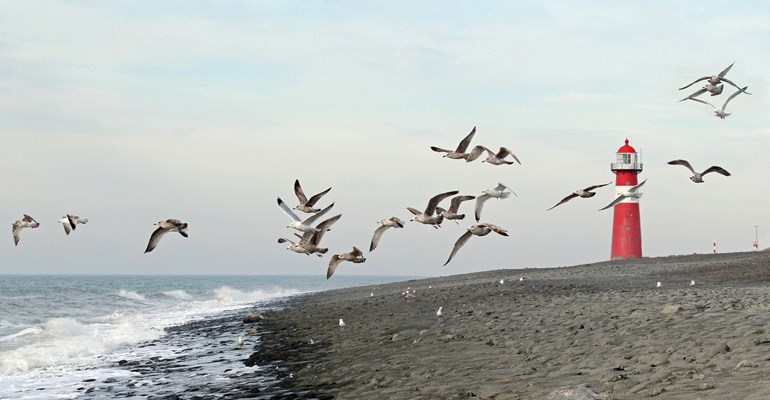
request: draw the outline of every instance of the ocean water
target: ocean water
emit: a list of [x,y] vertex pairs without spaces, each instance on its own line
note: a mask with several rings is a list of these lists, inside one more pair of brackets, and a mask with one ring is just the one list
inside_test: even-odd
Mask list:
[[[144,388],[120,396],[131,397],[161,392],[160,388],[174,384],[169,390],[178,394],[204,375],[208,379],[223,379],[221,373],[259,375],[259,369],[243,369],[242,359],[248,358],[248,350],[229,358],[212,354],[224,352],[210,346],[232,347],[242,327],[234,326],[216,331],[202,329],[193,337],[181,335],[179,327],[217,318],[238,322],[245,311],[269,309],[286,297],[308,292],[405,280],[412,277],[340,276],[328,281],[321,276],[6,276],[0,275],[0,399],[59,399],[112,397],[103,393],[116,387]],[[174,368],[137,367],[147,360],[175,360]],[[117,365],[134,365],[134,368],[118,368]],[[175,378],[171,371],[185,371]],[[248,337],[248,345],[259,339]],[[155,375],[143,371],[157,370]]]

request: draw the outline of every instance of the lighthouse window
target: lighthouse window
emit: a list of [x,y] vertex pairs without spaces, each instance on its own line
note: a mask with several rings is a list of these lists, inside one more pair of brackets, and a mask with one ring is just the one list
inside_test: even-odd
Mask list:
[[619,155],[621,159],[620,162],[624,164],[630,164],[631,162],[631,154],[621,154]]

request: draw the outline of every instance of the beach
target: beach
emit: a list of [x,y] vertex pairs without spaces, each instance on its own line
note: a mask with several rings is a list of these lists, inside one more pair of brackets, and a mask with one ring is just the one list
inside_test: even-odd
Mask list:
[[[770,311],[770,254],[762,252],[674,256],[599,263],[558,268],[499,270],[321,292],[291,298],[284,307],[265,313],[261,340],[250,362],[279,365],[281,382],[276,384],[293,398],[350,399],[565,399],[569,398],[630,399],[654,397],[669,399],[766,399],[770,391]],[[440,321],[435,313],[440,306],[445,314]]]

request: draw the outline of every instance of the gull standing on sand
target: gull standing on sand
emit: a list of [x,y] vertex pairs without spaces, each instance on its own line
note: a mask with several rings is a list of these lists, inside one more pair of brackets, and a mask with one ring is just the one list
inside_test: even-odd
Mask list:
[[244,344],[244,341],[243,336],[239,336],[236,344],[238,348],[242,348]]
[[338,324],[341,330],[346,326],[345,322],[340,317]]
[[694,285],[696,284],[694,280],[691,280],[689,284],[690,287],[696,286]]
[[339,220],[342,214],[340,214],[325,220],[318,224],[316,232],[306,232],[302,235],[295,234],[300,240],[296,242],[286,238],[279,238],[277,243],[291,243],[291,245],[287,247],[287,249],[298,253],[309,255],[315,253],[318,257],[322,257],[329,249],[319,247],[321,241],[325,233],[330,230],[330,226]]
[[296,179],[294,184],[294,188],[295,194],[300,202],[299,205],[295,206],[294,209],[305,213],[315,213],[321,210],[313,207],[318,200],[324,195],[328,193],[331,189],[331,187],[322,192],[315,195],[308,199],[305,195],[298,179]]
[[375,229],[370,245],[370,252],[374,250],[377,246],[380,239],[385,230],[389,228],[404,228],[404,223],[399,218],[395,217],[390,217],[385,219],[378,221],[379,226]]
[[499,284],[502,285],[504,284],[504,279],[500,279]]
[[286,228],[293,228],[302,232],[315,232],[318,230],[312,227],[312,224],[330,210],[335,205],[333,203],[322,210],[303,220],[298,217],[280,198],[277,198],[278,204],[282,211],[290,217],[293,221]]
[[515,163],[504,159],[509,155],[515,160],[515,162],[521,165],[521,163],[514,153],[505,147],[500,147],[497,153],[492,152],[492,150],[481,145],[479,145],[474,147],[467,157],[466,161],[471,162],[478,158],[485,150],[487,153],[487,158],[481,161],[494,165],[499,165],[506,164],[508,165]]
[[718,108],[709,102],[695,98],[689,97],[683,100],[687,100],[687,99],[702,103],[710,106],[714,109],[713,112],[715,116],[724,119],[732,113],[726,113],[725,110],[728,103],[734,98],[741,93],[750,94],[746,92],[747,86],[742,88],[741,88],[730,96],[724,103],[721,108]]
[[467,229],[465,233],[457,240],[449,257],[444,266],[449,263],[457,252],[468,240],[472,235],[481,236],[485,236],[491,232],[497,233],[503,236],[508,236],[507,231],[504,229],[492,224],[486,223],[473,225]]
[[706,85],[702,88],[681,101],[682,101],[688,98],[693,98],[702,94],[708,91],[713,96],[721,94],[724,86],[719,83],[726,82],[734,87],[739,88],[735,83],[724,77],[735,63],[733,63],[718,74],[717,75],[705,76],[697,79],[691,83],[683,87],[679,88],[679,90],[683,90],[702,80],[707,80]]
[[438,317],[439,322],[442,322],[443,320],[444,313],[443,311],[443,307],[439,307],[436,313],[437,319]]
[[179,232],[183,237],[187,238],[188,236],[187,229],[189,224],[181,222],[177,219],[167,219],[153,224],[159,227],[152,233],[146,249],[145,253],[151,252],[158,244],[161,238],[168,232]]
[[662,286],[662,284],[659,280],[656,284],[657,289],[658,288],[661,288]]
[[30,216],[26,214],[23,214],[23,218],[14,222],[12,225],[12,231],[14,239],[15,245],[17,246],[20,240],[20,233],[23,228],[35,228],[39,227],[39,223]]
[[[483,208],[484,202],[490,198],[505,199],[509,197],[512,192],[517,198],[519,196],[509,188],[502,183],[498,183],[498,184],[495,188],[483,190],[482,194],[476,197],[475,210],[475,218],[476,222],[480,222],[481,213]],[[504,191],[507,189],[509,192]]]
[[667,162],[670,165],[681,165],[689,169],[694,175],[688,178],[695,183],[704,183],[703,177],[704,175],[712,172],[716,172],[727,177],[732,175],[727,171],[721,167],[717,166],[712,166],[700,173],[696,172],[688,161],[683,159],[678,159]]
[[342,261],[348,261],[354,263],[362,263],[366,261],[366,259],[360,249],[354,246],[353,245],[353,250],[349,252],[341,254],[336,254],[332,256],[328,266],[326,278],[328,280],[334,273],[336,269]]
[[406,208],[415,216],[410,220],[424,224],[431,225],[435,228],[438,229],[443,221],[443,215],[440,214],[433,216],[440,201],[448,197],[453,196],[460,192],[457,190],[443,193],[434,196],[430,199],[424,212],[420,212],[420,211],[411,207]]
[[453,159],[468,159],[469,154],[465,153],[472,139],[476,132],[476,127],[474,126],[470,133],[462,140],[454,151],[448,150],[433,146],[431,146],[431,149],[436,152],[440,152],[447,153],[442,157]]
[[66,234],[69,235],[71,231],[75,230],[77,224],[84,224],[88,223],[88,218],[82,218],[78,216],[70,214],[67,214],[59,220],[58,219],[58,223],[62,223]]
[[459,207],[462,202],[477,198],[475,196],[467,195],[461,196],[456,196],[452,198],[449,209],[445,210],[437,206],[437,212],[441,214],[444,218],[448,220],[452,220],[458,224],[457,220],[461,220],[465,218],[465,214],[458,214]]
[[638,189],[645,184],[647,179],[632,187],[627,190],[616,195],[616,197],[611,203],[604,207],[598,210],[601,211],[614,206],[623,200],[627,198],[637,198],[641,197],[642,193],[638,193]]
[[565,197],[555,205],[547,210],[551,210],[556,207],[576,197],[587,198],[593,197],[596,193],[592,191],[594,190],[608,185],[613,182],[609,182],[609,183],[597,185],[590,186],[583,189],[577,190],[571,194]]

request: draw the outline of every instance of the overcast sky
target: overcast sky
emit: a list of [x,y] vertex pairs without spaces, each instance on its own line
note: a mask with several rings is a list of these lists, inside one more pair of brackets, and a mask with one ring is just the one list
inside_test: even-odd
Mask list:
[[[615,190],[606,186],[592,199],[576,199],[548,212],[544,211],[573,190],[615,179],[609,167],[626,136],[641,154],[647,181],[640,207],[645,256],[710,252],[714,238],[721,252],[750,250],[757,224],[761,247],[770,247],[768,74],[770,63],[770,6],[765,2],[716,3],[656,2],[359,2],[20,1],[0,3],[0,165],[4,173],[0,217],[7,225],[7,237],[0,241],[0,273],[316,274],[323,277],[328,260],[289,252],[275,240],[292,234],[275,198],[296,204],[292,184],[298,177],[309,195],[333,187],[319,205],[336,204],[328,216],[344,215],[323,240],[333,254],[348,251],[354,245],[367,250],[377,220],[393,215],[409,220],[408,206],[423,209],[431,195],[451,190],[474,195],[502,181],[520,196],[486,202],[482,220],[507,228],[511,236],[472,237],[449,265],[442,267],[455,241],[472,222],[472,202],[460,209],[470,215],[463,223],[445,222],[440,231],[411,221],[404,230],[389,230],[364,264],[342,264],[336,274],[444,275],[500,268],[559,266],[606,260],[610,254],[612,210],[596,211],[611,201]],[[714,117],[707,105],[677,101],[701,86],[678,92],[677,88],[699,77],[717,73],[735,61],[727,77],[751,91],[732,100],[725,121]],[[474,144],[513,149],[524,165],[500,166],[444,159],[429,146],[452,148],[476,125]],[[169,233],[152,253],[143,254],[155,221],[173,217],[189,223],[189,239]],[[688,158],[697,170],[720,164],[734,176],[707,175],[705,184],[690,183],[688,170],[665,163],[676,158]],[[26,213],[41,223],[39,229],[24,229],[19,247],[14,247],[10,224]],[[56,221],[67,212],[91,219],[68,237]],[[725,84],[725,95],[706,99],[719,106],[734,88]]]

